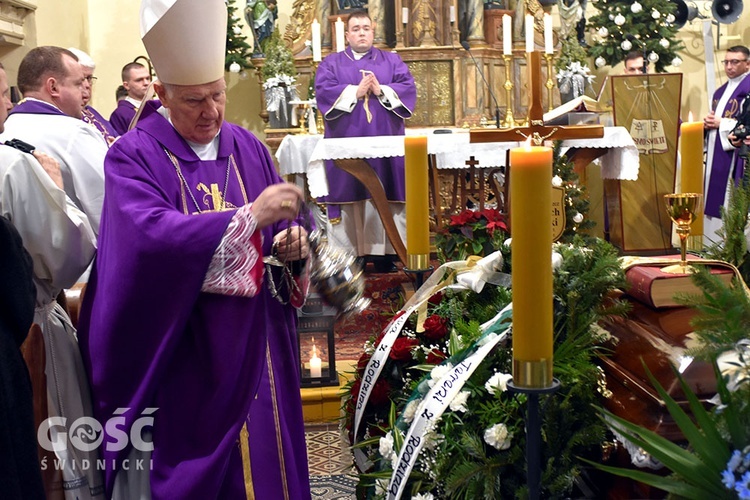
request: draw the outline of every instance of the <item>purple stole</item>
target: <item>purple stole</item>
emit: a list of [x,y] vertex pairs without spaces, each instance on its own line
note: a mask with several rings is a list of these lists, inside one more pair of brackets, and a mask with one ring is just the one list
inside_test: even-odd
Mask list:
[[82,117],[83,121],[92,125],[102,134],[108,146],[110,146],[119,135],[111,126],[108,120],[107,120],[97,111],[93,107],[86,105],[82,111]]
[[[723,151],[718,130],[715,139],[713,155],[711,159],[711,173],[710,178],[706,179],[706,192],[704,214],[713,217],[721,217],[720,208],[724,203],[727,183],[731,174],[736,183],[740,181],[743,175],[744,162],[738,158],[730,151]],[[737,118],[740,113],[743,101],[750,92],[750,77],[746,76],[735,89],[727,103],[721,118]],[[726,82],[714,93],[712,109],[715,109],[727,86]]]
[[10,112],[9,115],[18,113],[29,114],[46,114],[67,116],[59,109],[53,105],[42,101],[26,99],[22,99]]

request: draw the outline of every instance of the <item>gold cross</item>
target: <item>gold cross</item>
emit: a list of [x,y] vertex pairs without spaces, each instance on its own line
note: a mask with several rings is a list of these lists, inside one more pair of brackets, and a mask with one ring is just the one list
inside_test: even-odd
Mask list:
[[544,140],[602,138],[605,132],[602,125],[553,126],[545,126],[543,119],[544,112],[542,104],[542,95],[541,52],[535,51],[529,53],[529,77],[531,93],[528,117],[528,125],[499,130],[488,130],[478,129],[470,131],[470,143],[503,142],[515,142],[530,137],[534,145],[541,145]]

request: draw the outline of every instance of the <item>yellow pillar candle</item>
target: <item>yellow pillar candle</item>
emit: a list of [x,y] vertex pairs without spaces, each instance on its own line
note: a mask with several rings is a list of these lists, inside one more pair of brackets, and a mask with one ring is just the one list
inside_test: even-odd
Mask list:
[[552,228],[552,152],[551,148],[526,146],[510,150],[510,196],[512,272],[513,326],[512,342],[513,356],[513,381],[518,387],[537,388],[551,387],[552,382],[553,338],[552,307],[552,269],[551,264]]
[[[694,122],[690,112],[688,121],[681,124],[680,131],[681,177],[681,193],[692,193],[703,194],[704,182],[704,167],[703,163],[704,143],[704,129],[702,121]],[[700,208],[691,226],[691,235],[688,242],[689,250],[702,250],[703,220],[702,202]]]
[[429,269],[429,220],[428,167],[427,136],[406,136],[404,140],[405,152],[405,183],[407,268],[412,269]]

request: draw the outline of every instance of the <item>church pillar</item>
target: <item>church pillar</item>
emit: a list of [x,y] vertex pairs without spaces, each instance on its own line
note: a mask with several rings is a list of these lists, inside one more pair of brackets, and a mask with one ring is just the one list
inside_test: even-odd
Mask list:
[[484,4],[483,0],[469,0],[467,7],[467,14],[469,17],[467,25],[468,27],[467,40],[472,47],[479,46],[485,46],[487,45],[484,34]]

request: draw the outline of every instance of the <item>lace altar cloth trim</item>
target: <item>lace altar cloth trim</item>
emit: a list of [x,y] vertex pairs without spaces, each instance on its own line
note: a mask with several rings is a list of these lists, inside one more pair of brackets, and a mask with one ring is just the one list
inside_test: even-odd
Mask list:
[[[326,196],[328,189],[324,166],[324,160],[382,158],[404,156],[403,136],[391,136],[336,138],[323,139],[321,135],[287,135],[283,140],[276,154],[282,175],[297,174],[306,174],[311,197]],[[407,135],[426,135],[428,139],[428,152],[435,155],[437,169],[466,168],[466,162],[471,157],[478,161],[477,168],[497,168],[505,165],[506,150],[519,146],[519,142],[489,143],[470,143],[468,129],[455,129],[449,134],[434,134],[432,129],[407,129]],[[604,137],[600,139],[570,140],[562,142],[564,147],[592,148],[604,148],[609,150],[600,159],[603,178],[611,179],[634,180],[638,178],[639,162],[638,150],[625,127],[605,127]]]

